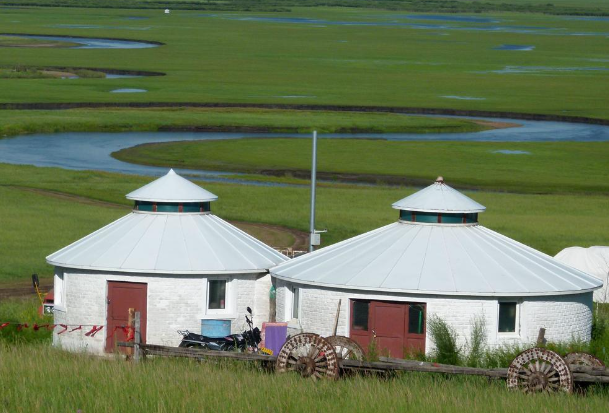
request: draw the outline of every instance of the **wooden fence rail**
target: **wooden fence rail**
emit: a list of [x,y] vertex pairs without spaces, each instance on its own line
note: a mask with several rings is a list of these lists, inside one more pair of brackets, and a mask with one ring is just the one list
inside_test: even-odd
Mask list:
[[[380,361],[374,362],[354,360],[340,360],[340,368],[344,371],[359,371],[378,372],[401,371],[485,376],[491,378],[506,379],[508,368],[494,368],[490,369],[458,366],[409,360],[381,357]],[[149,355],[157,356],[182,357],[200,359],[226,359],[272,363],[276,363],[277,357],[260,354],[254,354],[235,352],[216,351],[191,348],[173,347],[145,344],[136,344],[129,342],[119,342],[119,346],[139,348],[141,355],[134,353],[134,361]],[[573,365],[570,366],[575,382],[598,383],[609,383],[609,370],[604,368]]]

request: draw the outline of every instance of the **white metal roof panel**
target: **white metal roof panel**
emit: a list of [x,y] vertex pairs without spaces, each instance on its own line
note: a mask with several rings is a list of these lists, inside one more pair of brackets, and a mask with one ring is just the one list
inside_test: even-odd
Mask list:
[[601,280],[604,284],[603,288],[595,291],[594,296],[595,301],[606,303],[609,302],[609,247],[603,246],[593,246],[588,248],[576,247],[565,248],[554,257],[559,261],[574,268],[578,269],[588,274],[592,275]]
[[413,194],[394,203],[392,207],[396,209],[425,212],[448,213],[469,213],[484,212],[486,208],[482,205],[444,183],[443,179],[439,176],[438,180],[431,185]]
[[603,284],[594,277],[560,263],[549,256],[479,225],[428,224],[400,222],[386,226],[283,263],[271,269],[272,275],[281,279],[306,284],[360,290],[449,295],[504,296],[550,295],[580,293],[600,288]]
[[165,213],[148,213],[132,212],[126,216],[58,251],[48,256],[46,260],[49,264],[62,267],[123,272],[178,274],[247,273],[264,272],[269,268],[287,260],[285,256],[258,240],[216,216],[211,214]]
[[212,193],[202,188],[190,181],[180,176],[171,169],[166,175],[126,195],[126,199],[153,202],[208,202],[217,200],[218,197]]

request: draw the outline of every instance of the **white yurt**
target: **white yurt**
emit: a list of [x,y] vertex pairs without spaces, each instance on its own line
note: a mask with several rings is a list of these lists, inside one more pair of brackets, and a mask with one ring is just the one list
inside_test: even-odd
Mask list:
[[[127,215],[47,257],[47,262],[55,267],[54,285],[55,299],[54,315],[55,323],[68,325],[70,330],[59,335],[55,329],[54,344],[70,349],[83,349],[98,353],[113,351],[115,339],[124,339],[120,326],[127,325],[128,309],[133,308],[141,314],[142,339],[149,344],[177,346],[182,337],[175,330],[184,329],[200,333],[203,320],[229,320],[232,332],[242,332],[247,306],[252,307],[257,325],[268,319],[271,279],[267,269],[288,259],[275,250],[211,213],[211,202],[217,200],[216,196],[170,170],[168,174],[127,195],[134,203],[134,210]],[[84,336],[91,326],[104,326],[98,334]],[[82,330],[69,331],[82,324]]]
[[313,332],[326,336],[333,334],[337,310],[340,302],[337,334],[350,337],[366,348],[374,338],[379,350],[400,358],[407,352],[430,352],[432,345],[426,327],[431,316],[438,316],[456,329],[462,343],[470,337],[472,324],[475,319],[484,319],[488,345],[493,347],[507,343],[534,343],[541,327],[546,328],[545,337],[550,341],[589,340],[591,332],[593,291],[603,285],[598,279],[561,263],[547,255],[478,224],[478,214],[485,211],[485,207],[449,186],[439,177],[435,183],[393,204],[393,208],[399,210],[399,218],[396,222],[286,262],[271,269],[277,291],[277,321],[285,321],[307,332]]
[[594,292],[593,300],[597,302],[604,303],[609,302],[609,291],[608,287],[609,281],[609,247],[603,246],[596,246],[585,248],[576,246],[565,248],[554,257],[559,261],[570,266],[594,276],[601,280],[604,286]]

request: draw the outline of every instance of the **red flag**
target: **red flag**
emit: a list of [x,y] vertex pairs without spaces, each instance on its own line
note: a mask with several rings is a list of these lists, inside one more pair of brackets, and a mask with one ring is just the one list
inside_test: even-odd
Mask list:
[[70,329],[70,333],[74,331],[81,330],[82,330],[82,325],[80,326],[75,328],[71,330]]
[[58,324],[63,328],[59,333],[58,331],[58,335],[62,334],[66,332],[68,328],[68,326],[64,324]]
[[94,325],[91,329],[91,330],[86,333],[85,332],[85,336],[94,337],[96,333],[100,331],[103,327],[104,326],[99,326]]
[[0,330],[6,327],[11,323],[8,322],[6,322],[0,325]]

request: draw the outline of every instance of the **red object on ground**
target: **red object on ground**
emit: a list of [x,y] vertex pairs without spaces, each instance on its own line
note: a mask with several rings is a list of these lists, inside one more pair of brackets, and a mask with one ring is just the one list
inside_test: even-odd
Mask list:
[[38,308],[38,312],[41,317],[44,315],[43,311],[44,304],[54,304],[54,289],[52,289],[44,296],[43,301],[43,305]]

